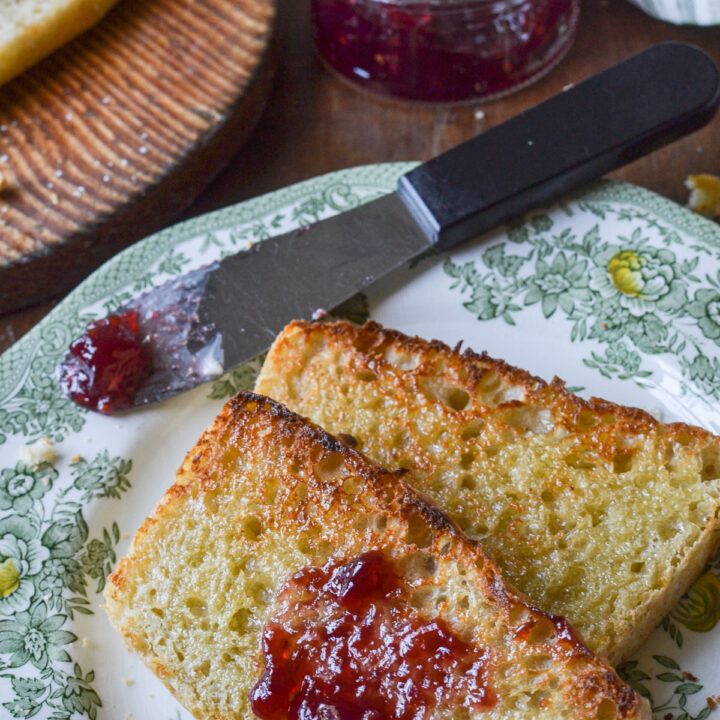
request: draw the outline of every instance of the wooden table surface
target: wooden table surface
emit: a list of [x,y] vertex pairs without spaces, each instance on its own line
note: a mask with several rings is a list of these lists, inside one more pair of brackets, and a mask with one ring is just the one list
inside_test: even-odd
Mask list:
[[[578,81],[656,42],[671,40],[689,41],[703,48],[720,64],[720,27],[706,28],[678,27],[653,20],[623,0],[583,0],[578,37],[569,55],[548,77],[520,93],[484,106],[484,120],[476,119],[477,107],[436,108],[389,104],[350,88],[325,72],[313,54],[308,17],[308,0],[281,0],[280,26],[284,38],[283,57],[270,103],[257,131],[223,174],[204,193],[185,216],[203,213],[326,172],[366,163],[429,158],[561,90],[567,84]],[[644,186],[684,204],[688,195],[682,182],[689,173],[720,172],[720,116],[709,127],[619,171],[615,175]],[[54,304],[46,304],[0,317],[0,352],[10,346],[50,310]]]

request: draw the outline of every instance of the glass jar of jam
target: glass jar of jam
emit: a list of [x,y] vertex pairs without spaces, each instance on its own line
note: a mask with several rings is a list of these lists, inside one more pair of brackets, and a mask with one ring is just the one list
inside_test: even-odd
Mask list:
[[321,57],[329,67],[358,86],[396,98],[428,102],[446,103],[493,99],[524,87],[549,71],[560,61],[572,44],[578,20],[580,0],[313,0],[312,9],[316,45]]

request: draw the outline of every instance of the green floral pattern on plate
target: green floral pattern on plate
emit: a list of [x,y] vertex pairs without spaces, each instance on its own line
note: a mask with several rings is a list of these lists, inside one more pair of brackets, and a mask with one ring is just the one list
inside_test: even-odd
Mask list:
[[[583,344],[583,363],[606,377],[633,381],[642,387],[654,382],[653,372],[645,366],[644,356],[668,354],[676,357],[683,377],[682,393],[690,393],[709,406],[720,399],[720,376],[717,356],[711,355],[703,337],[713,341],[710,352],[720,345],[720,269],[704,274],[698,270],[701,257],[694,242],[688,254],[688,241],[669,224],[644,210],[602,199],[601,189],[593,202],[579,203],[604,220],[610,215],[627,228],[627,234],[608,234],[599,221],[580,236],[573,228],[573,217],[554,218],[540,213],[508,229],[508,240],[484,249],[478,259],[459,264],[449,257],[444,262],[444,271],[451,279],[450,287],[465,296],[464,307],[482,321],[500,318],[512,326],[519,314],[538,304],[546,320],[559,313],[566,321],[571,342]],[[720,249],[702,247],[716,262],[720,260]],[[656,246],[659,233],[662,245]]]
[[[1,471],[0,507],[11,512],[0,519],[0,670],[0,678],[9,683],[13,697],[1,704],[14,718],[32,718],[44,708],[54,720],[69,718],[78,713],[93,720],[102,702],[92,686],[94,671],[83,674],[79,663],[72,664],[68,648],[78,640],[77,634],[63,628],[78,614],[92,614],[90,594],[100,592],[116,559],[115,546],[121,538],[117,523],[101,531],[100,537],[92,538],[83,510],[93,499],[118,498],[131,487],[128,476],[133,464],[103,452],[88,462],[79,458],[71,465],[71,483],[54,496],[52,503],[45,502],[59,473],[46,462],[33,468],[21,462]],[[90,581],[97,581],[92,591],[88,586]]]
[[[262,358],[234,370],[210,386],[158,408],[113,421],[78,410],[58,392],[53,371],[69,342],[85,323],[168,278],[296,226],[305,225],[388,192],[410,164],[361,167],[319,178],[165,230],[114,258],[62,302],[43,322],[0,358],[0,704],[9,718],[89,718],[148,717],[150,705],[159,717],[186,718],[162,690],[147,692],[153,678],[122,650],[97,611],[104,582],[128,536],[149,511],[170,478],[169,461],[153,465],[161,454],[149,438],[172,450],[174,463],[196,435],[187,436],[184,447],[172,447],[174,434],[199,415],[212,418],[226,396],[252,386]],[[673,359],[681,370],[682,392],[707,401],[720,396],[719,361],[714,349],[720,344],[720,235],[713,225],[647,192],[621,183],[605,182],[558,208],[533,214],[486,244],[474,246],[462,258],[429,253],[410,263],[406,282],[428,275],[421,321],[439,311],[448,319],[462,301],[458,315],[468,336],[477,321],[511,329],[519,318],[534,312],[559,338],[564,334],[589,371],[581,381],[592,388],[593,374],[645,387],[659,381],[648,361],[657,355]],[[714,708],[711,697],[720,693],[720,675],[701,643],[718,632],[718,566],[711,566],[670,614],[642,654],[621,669],[628,681],[651,700],[658,717],[676,720],[705,720]],[[369,316],[403,327],[410,308],[403,289],[389,299],[372,288],[337,313],[361,323]],[[28,466],[18,460],[18,446],[44,436],[55,439],[61,458],[53,465]],[[112,662],[91,653],[80,639],[89,636],[117,648]],[[142,674],[138,694],[120,684],[116,661]],[[440,334],[442,322],[423,334]],[[624,231],[608,232],[609,220]],[[158,467],[165,476],[152,486]],[[76,452],[89,442],[90,452]]]

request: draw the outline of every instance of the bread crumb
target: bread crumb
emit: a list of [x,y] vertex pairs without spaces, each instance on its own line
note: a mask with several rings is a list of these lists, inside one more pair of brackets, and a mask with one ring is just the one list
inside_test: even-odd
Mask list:
[[134,680],[130,678],[122,678],[122,682],[123,682],[125,686],[130,687],[134,684]]
[[31,467],[35,467],[45,463],[53,464],[57,459],[58,456],[51,439],[47,437],[42,437],[33,444],[21,446],[18,451],[18,457],[21,462]]
[[688,205],[694,211],[707,217],[714,218],[720,217],[720,177],[710,174],[689,175],[685,182],[686,187],[690,190]]
[[321,308],[316,308],[318,309],[314,310],[311,316],[311,320],[316,321],[324,319],[330,314],[325,310]]
[[83,459],[81,455],[77,454],[71,458],[71,464],[77,464],[83,461]]
[[92,646],[92,642],[89,637],[85,636],[84,635],[81,639],[80,644],[81,642],[81,647],[85,649],[90,649]]

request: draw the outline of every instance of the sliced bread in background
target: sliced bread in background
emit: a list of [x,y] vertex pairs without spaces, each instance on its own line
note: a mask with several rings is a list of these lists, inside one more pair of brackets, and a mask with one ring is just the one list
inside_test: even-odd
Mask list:
[[707,431],[681,424],[662,424],[644,412],[599,400],[586,401],[566,392],[560,380],[548,384],[526,372],[472,351],[457,352],[441,343],[412,338],[372,323],[360,327],[347,323],[291,323],[275,341],[254,388],[337,435],[347,434],[367,456],[389,468],[409,468],[409,483],[432,498],[470,536],[480,540],[510,580],[545,610],[569,618],[592,650],[616,663],[629,656],[646,638],[700,572],[718,542],[720,497],[720,440]]
[[98,22],[117,0],[0,0],[0,85],[4,84]]
[[[231,400],[186,457],[173,485],[134,538],[128,556],[122,559],[105,587],[106,608],[112,622],[129,644],[196,718],[208,720],[252,719],[249,695],[265,670],[280,682],[261,685],[264,707],[274,706],[272,717],[408,717],[456,720],[649,720],[649,705],[582,644],[566,621],[542,612],[507,585],[493,562],[437,509],[404,482],[404,472],[388,472],[311,423],[269,399],[243,392]],[[439,621],[483,658],[465,679],[480,673],[484,687],[480,705],[454,680],[437,689],[437,707],[418,714],[401,704],[407,696],[413,702],[412,673],[421,673],[425,691],[444,656],[455,663],[451,643],[437,647],[421,633],[382,634],[380,646],[368,646],[375,611],[371,606],[362,623],[351,625],[352,660],[345,664],[337,626],[307,593],[288,609],[285,597],[300,573],[316,578],[329,559],[350,564],[370,551],[395,567],[404,590],[391,598],[399,627],[415,617],[429,629]],[[283,664],[303,657],[309,638],[325,637],[332,652],[308,673],[287,672]],[[290,712],[279,696],[296,707],[327,681],[319,713]],[[394,676],[388,653],[424,647],[419,656],[412,650]],[[370,712],[366,699],[390,701],[398,713]],[[354,664],[362,662],[375,681],[362,675],[351,683]],[[282,638],[289,625],[301,627],[291,644]],[[349,709],[336,694],[346,689],[352,693]],[[273,662],[264,662],[263,651],[274,647]],[[386,613],[386,601],[379,601],[377,613]],[[346,592],[335,584],[333,594]]]

